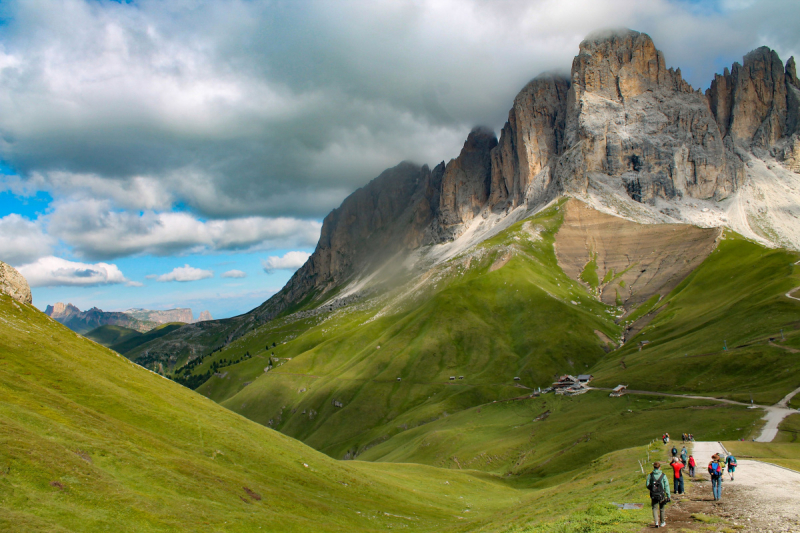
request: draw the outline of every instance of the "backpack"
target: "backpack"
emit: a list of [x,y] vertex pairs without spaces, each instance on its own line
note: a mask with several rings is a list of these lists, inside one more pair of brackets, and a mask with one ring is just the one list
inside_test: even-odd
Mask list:
[[709,474],[713,477],[718,477],[722,474],[722,469],[720,463],[717,461],[712,461],[708,468]]
[[651,481],[648,487],[650,494],[651,500],[654,502],[662,502],[666,500],[666,492],[664,491],[663,482],[665,476],[663,472],[657,480],[651,473]]
[[737,465],[736,460],[734,456],[729,456],[727,459],[728,464],[732,467],[736,467]]
[[677,450],[677,448],[673,447],[672,450],[672,456],[674,457],[678,455]]

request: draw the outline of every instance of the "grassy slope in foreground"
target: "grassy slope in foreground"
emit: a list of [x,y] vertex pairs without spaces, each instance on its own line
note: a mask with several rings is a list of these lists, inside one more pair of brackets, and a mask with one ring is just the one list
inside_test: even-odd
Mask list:
[[245,419],[86,340],[31,308],[0,294],[0,531],[103,531],[373,531],[400,528],[422,531],[572,531],[577,523],[585,530],[611,532],[637,530],[647,521],[647,510],[618,512],[610,501],[642,501],[641,477],[636,460],[646,455],[643,449],[629,449],[586,460],[576,475],[564,477],[563,484],[544,490],[518,490],[489,474],[439,469],[427,466],[335,461],[287,437]]
[[[516,375],[528,387],[547,386],[558,372],[583,372],[605,355],[603,342],[594,331],[601,331],[609,338],[620,336],[609,308],[589,295],[580,283],[569,279],[558,266],[553,250],[553,235],[561,222],[561,212],[553,207],[531,219],[519,223],[467,253],[433,269],[423,289],[407,294],[388,307],[385,301],[370,309],[339,310],[280,346],[275,355],[292,359],[265,375],[265,360],[249,360],[224,369],[227,375],[211,379],[198,390],[251,419],[275,428],[337,458],[361,451],[400,432],[480,404],[530,393],[527,389],[514,387]],[[266,343],[275,340],[271,330],[265,335],[253,334],[230,345],[228,353],[263,350]],[[343,403],[343,408],[332,405],[333,400]],[[451,382],[449,376],[465,377]]]
[[[765,248],[727,231],[717,249],[674,290],[657,304],[658,314],[641,332],[598,364],[593,370],[598,385],[612,386],[624,382],[632,389],[706,394],[748,401],[751,394],[756,402],[774,403],[800,385],[800,354],[782,347],[800,338],[800,302],[784,297],[787,290],[800,285],[800,267],[794,264],[798,254],[784,250]],[[639,352],[638,343],[644,339],[651,342]],[[780,343],[780,329],[784,329],[786,343]],[[769,337],[777,338],[776,343],[769,344]],[[725,341],[729,349],[722,350]]]
[[[3,295],[0,303],[0,531],[176,531],[257,531],[259,527],[275,531],[369,531],[407,523],[422,529],[450,528],[464,505],[455,493],[476,502],[476,512],[466,518],[482,519],[523,495],[487,477],[441,471],[429,467],[337,462],[289,438],[243,418],[193,392],[137,366],[114,353],[89,342],[29,306],[18,305]],[[261,501],[246,492],[244,486],[261,496]]]
[[141,333],[135,330],[121,326],[115,325],[103,325],[92,330],[84,334],[85,337],[97,343],[107,347],[119,342],[141,335]]

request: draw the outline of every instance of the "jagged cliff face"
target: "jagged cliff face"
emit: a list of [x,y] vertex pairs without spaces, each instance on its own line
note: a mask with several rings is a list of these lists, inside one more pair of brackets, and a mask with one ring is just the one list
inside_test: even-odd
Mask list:
[[742,180],[742,162],[725,149],[722,136],[705,98],[682,79],[680,71],[666,68],[663,56],[647,35],[634,32],[620,35],[588,39],[581,44],[580,52],[573,62],[572,83],[567,106],[566,144],[568,148],[558,164],[557,175],[567,192],[585,193],[593,178],[611,185],[622,185],[629,196],[639,202],[653,202],[657,197],[670,199],[679,196],[702,198],[723,198],[735,190]]

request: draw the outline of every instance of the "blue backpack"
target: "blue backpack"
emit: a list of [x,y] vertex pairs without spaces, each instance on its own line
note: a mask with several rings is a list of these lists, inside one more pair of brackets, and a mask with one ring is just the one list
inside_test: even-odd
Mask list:
[[717,461],[712,461],[708,468],[709,472],[709,474],[713,477],[717,477],[721,476],[722,472],[721,464]]

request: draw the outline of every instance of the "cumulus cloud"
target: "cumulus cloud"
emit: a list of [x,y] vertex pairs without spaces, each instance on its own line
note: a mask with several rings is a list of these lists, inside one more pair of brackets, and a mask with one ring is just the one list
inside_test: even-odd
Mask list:
[[39,259],[32,263],[20,266],[18,269],[32,287],[73,286],[91,286],[126,283],[128,281],[116,265],[104,263],[86,264],[88,263],[75,262],[52,256],[48,256]]
[[51,254],[55,240],[46,234],[38,221],[32,221],[15,214],[10,214],[0,219],[0,260],[15,266],[30,263],[40,258]]
[[289,270],[293,271],[298,269],[307,261],[311,254],[300,251],[292,251],[280,256],[269,256],[266,260],[262,260],[262,265],[265,272],[270,273],[274,272],[276,270]]
[[244,278],[248,275],[243,271],[234,269],[235,270],[231,270],[227,271],[220,276],[223,278]]
[[90,259],[107,259],[143,253],[166,255],[190,252],[248,250],[263,250],[279,248],[313,246],[318,239],[321,225],[318,221],[279,217],[245,217],[226,220],[214,220],[204,221],[186,212],[136,212],[116,210],[109,200],[85,199],[81,201],[65,201],[57,202],[49,219],[49,231],[72,247],[77,254]]
[[213,271],[191,267],[191,266],[187,264],[182,267],[176,267],[171,272],[161,275],[155,279],[159,282],[168,282],[172,281],[183,282],[195,281],[213,277]]
[[513,0],[504,3],[481,0],[420,0],[413,2],[312,1],[278,4],[265,0],[246,2],[98,2],[87,0],[7,1],[0,6],[3,27],[0,49],[0,157],[44,190],[83,190],[95,198],[111,199],[121,208],[158,211],[179,202],[206,219],[275,216],[321,218],[350,191],[404,158],[433,164],[456,155],[469,129],[478,123],[499,129],[518,89],[543,70],[568,69],[582,37],[599,28],[628,26],[651,33],[671,66],[678,66],[695,86],[707,85],[713,73],[762,43],[776,48],[784,60],[800,50],[800,4],[794,0],[698,2],[675,0]]

